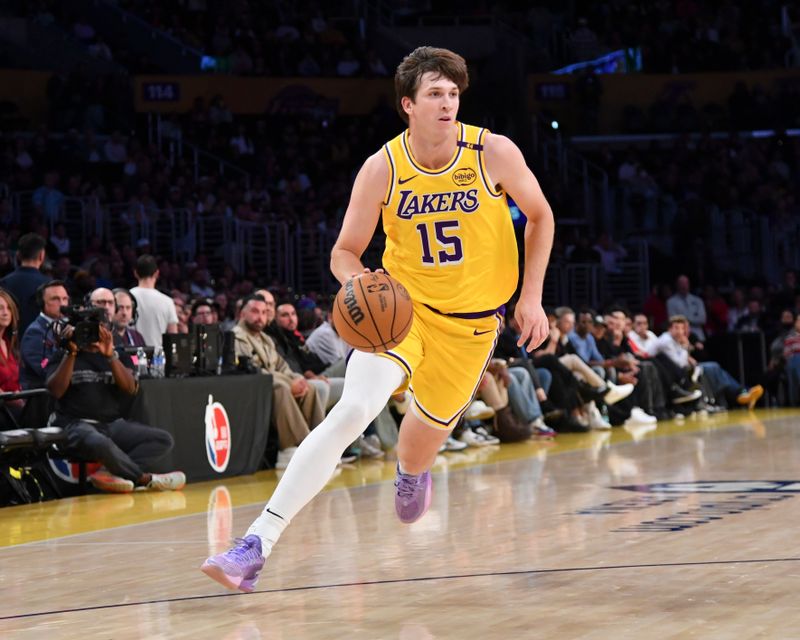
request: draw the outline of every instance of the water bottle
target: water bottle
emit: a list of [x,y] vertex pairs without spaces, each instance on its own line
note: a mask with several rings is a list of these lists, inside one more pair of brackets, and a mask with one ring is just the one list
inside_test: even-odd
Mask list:
[[139,347],[137,350],[137,371],[139,379],[145,378],[149,376],[148,366],[148,362],[146,353],[143,347]]
[[165,356],[163,347],[157,345],[154,349],[152,365],[151,366],[151,373],[154,378],[164,378],[165,374]]

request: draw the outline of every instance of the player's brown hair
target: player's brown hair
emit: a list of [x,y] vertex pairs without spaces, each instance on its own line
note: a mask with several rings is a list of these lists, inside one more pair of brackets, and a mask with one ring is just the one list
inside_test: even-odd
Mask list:
[[423,75],[428,72],[432,72],[451,81],[457,85],[462,94],[469,86],[469,80],[466,62],[463,57],[447,49],[425,46],[417,48],[405,57],[398,67],[395,74],[396,108],[402,120],[408,124],[408,116],[403,109],[401,101],[403,97],[408,97],[414,102]]

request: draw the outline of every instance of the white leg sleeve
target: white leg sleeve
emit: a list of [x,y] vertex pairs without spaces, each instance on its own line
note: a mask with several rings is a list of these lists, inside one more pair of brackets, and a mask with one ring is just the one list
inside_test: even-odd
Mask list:
[[302,442],[292,458],[280,482],[261,515],[253,523],[247,533],[258,535],[262,540],[262,550],[265,557],[293,517],[322,489],[331,477],[344,451],[366,428],[386,404],[391,394],[403,383],[405,372],[399,365],[388,359],[360,352],[354,352],[348,363],[342,397],[329,414]]

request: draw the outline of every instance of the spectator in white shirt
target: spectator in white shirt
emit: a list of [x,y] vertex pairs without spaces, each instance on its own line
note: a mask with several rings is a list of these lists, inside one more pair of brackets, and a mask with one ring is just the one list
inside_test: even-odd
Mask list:
[[649,328],[649,320],[645,314],[639,313],[634,315],[633,324],[633,329],[628,332],[627,336],[640,352],[644,356],[648,357],[655,354],[656,342],[659,338]]

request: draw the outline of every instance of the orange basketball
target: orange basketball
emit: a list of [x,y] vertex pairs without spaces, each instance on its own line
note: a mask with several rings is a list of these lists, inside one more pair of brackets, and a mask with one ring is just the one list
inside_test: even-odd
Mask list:
[[413,318],[413,310],[412,301],[408,292],[400,283],[385,273],[371,273],[359,274],[345,283],[338,293],[333,304],[332,317],[333,324],[340,337],[356,350],[378,354],[391,349],[402,341],[411,329]]

